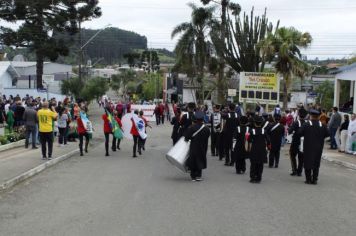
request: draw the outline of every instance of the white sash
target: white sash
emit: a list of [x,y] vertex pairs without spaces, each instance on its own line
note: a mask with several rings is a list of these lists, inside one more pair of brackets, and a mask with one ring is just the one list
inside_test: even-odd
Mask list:
[[281,124],[278,123],[270,130],[273,131]]

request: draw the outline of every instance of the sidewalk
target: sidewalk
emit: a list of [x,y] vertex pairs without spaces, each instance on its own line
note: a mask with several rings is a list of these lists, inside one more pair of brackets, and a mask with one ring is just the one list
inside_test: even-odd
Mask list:
[[323,156],[322,155],[323,160],[346,167],[351,169],[356,170],[356,156],[348,154],[338,152],[337,150],[324,149]]
[[[23,181],[62,161],[66,159],[79,154],[79,141],[77,138],[77,142],[68,142],[68,145],[59,148],[57,139],[56,137],[53,146],[53,151],[52,160],[42,160],[40,145],[38,146],[39,148],[34,150],[30,148],[20,147],[0,152],[0,192],[10,188],[18,183]],[[94,139],[91,140],[89,149],[103,142],[104,138],[102,133],[100,132],[102,124],[100,114],[101,109],[94,107],[91,113],[93,117],[94,127],[98,132],[95,132]]]
[[53,158],[51,161],[42,160],[40,148],[36,150],[28,149],[21,147],[1,152],[0,153],[0,191],[9,188],[22,181],[36,174],[53,165],[70,157],[79,153],[78,142],[74,142],[67,145],[63,147],[58,147],[58,143],[54,143]]

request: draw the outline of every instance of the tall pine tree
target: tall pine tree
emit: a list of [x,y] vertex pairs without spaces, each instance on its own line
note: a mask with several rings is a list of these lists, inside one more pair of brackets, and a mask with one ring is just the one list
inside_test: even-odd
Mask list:
[[101,10],[98,6],[98,0],[13,0],[11,1],[1,1],[0,6],[0,19],[10,22],[22,24],[16,30],[11,28],[4,27],[0,27],[0,40],[4,45],[28,48],[36,54],[37,68],[36,67],[37,81],[37,88],[43,88],[42,81],[44,59],[48,59],[55,61],[60,55],[64,56],[68,55],[69,51],[66,43],[61,39],[56,39],[55,33],[68,33],[72,35],[78,32],[78,26],[80,22],[90,20],[101,16]]

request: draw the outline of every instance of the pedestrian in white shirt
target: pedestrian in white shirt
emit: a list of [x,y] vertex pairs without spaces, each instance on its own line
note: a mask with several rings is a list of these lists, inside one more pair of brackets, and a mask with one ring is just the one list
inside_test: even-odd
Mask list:
[[353,150],[353,143],[356,143],[356,114],[352,114],[351,116],[351,120],[349,124],[348,129],[347,146],[345,152],[351,154],[352,154],[356,151]]

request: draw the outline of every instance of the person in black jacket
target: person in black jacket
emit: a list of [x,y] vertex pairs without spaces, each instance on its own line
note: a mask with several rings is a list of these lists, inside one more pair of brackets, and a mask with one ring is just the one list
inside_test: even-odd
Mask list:
[[233,136],[233,153],[235,161],[236,173],[239,174],[244,174],[246,171],[246,159],[248,159],[248,145],[245,145],[249,143],[248,142],[249,133],[251,129],[248,126],[248,119],[246,116],[242,116],[239,120],[239,124],[236,129]]
[[178,141],[181,136],[179,134],[180,122],[179,124],[181,116],[181,112],[180,108],[177,108],[177,112],[175,116],[171,120],[171,124],[173,125],[173,129],[171,137],[173,142],[173,145],[175,145],[177,141]]
[[223,135],[224,150],[225,158],[225,166],[233,166],[234,162],[233,158],[230,158],[231,156],[233,138],[233,134],[237,126],[238,122],[238,117],[236,113],[235,112],[235,104],[230,104],[229,107],[229,111],[228,113],[223,115],[224,122],[225,124],[222,131]]
[[260,183],[262,179],[263,167],[267,159],[267,147],[269,144],[268,138],[266,133],[262,126],[263,124],[263,118],[259,116],[256,116],[254,122],[256,127],[252,129],[249,136],[250,150],[249,156],[251,164],[250,169],[250,182],[253,183]]
[[274,118],[274,122],[269,125],[267,129],[267,131],[271,145],[270,147],[269,160],[269,168],[274,168],[272,167],[278,168],[280,156],[280,152],[282,143],[282,138],[284,137],[285,129],[284,127],[281,123],[280,125],[281,115],[275,113]]
[[326,126],[322,124],[319,120],[320,112],[316,110],[310,110],[310,120],[304,123],[300,130],[299,128],[298,134],[302,137],[304,137],[304,143],[303,147],[304,157],[304,164],[306,180],[305,183],[308,184],[317,184],[318,178],[321,159],[324,146],[325,138],[329,136],[329,132]]
[[192,124],[194,117],[194,109],[196,108],[196,104],[194,103],[188,103],[187,110],[187,112],[181,117],[180,124],[180,133],[183,135],[186,131]]
[[[307,116],[307,112],[304,108],[300,108],[298,112],[299,116],[299,119],[293,123],[291,127],[287,130],[289,134],[293,134],[292,141],[290,148],[290,155],[292,171],[291,176],[300,176],[302,175],[303,167],[303,161],[304,159],[303,154],[300,149],[301,139],[301,138],[298,132],[299,130],[305,122],[305,117]],[[298,157],[298,162],[297,159],[297,155]]]
[[195,115],[195,123],[187,129],[184,135],[186,141],[191,140],[189,153],[189,157],[186,162],[186,166],[189,168],[192,181],[202,181],[202,170],[207,168],[207,160],[206,156],[208,147],[208,141],[210,134],[209,128],[204,125],[204,112],[198,111]]

